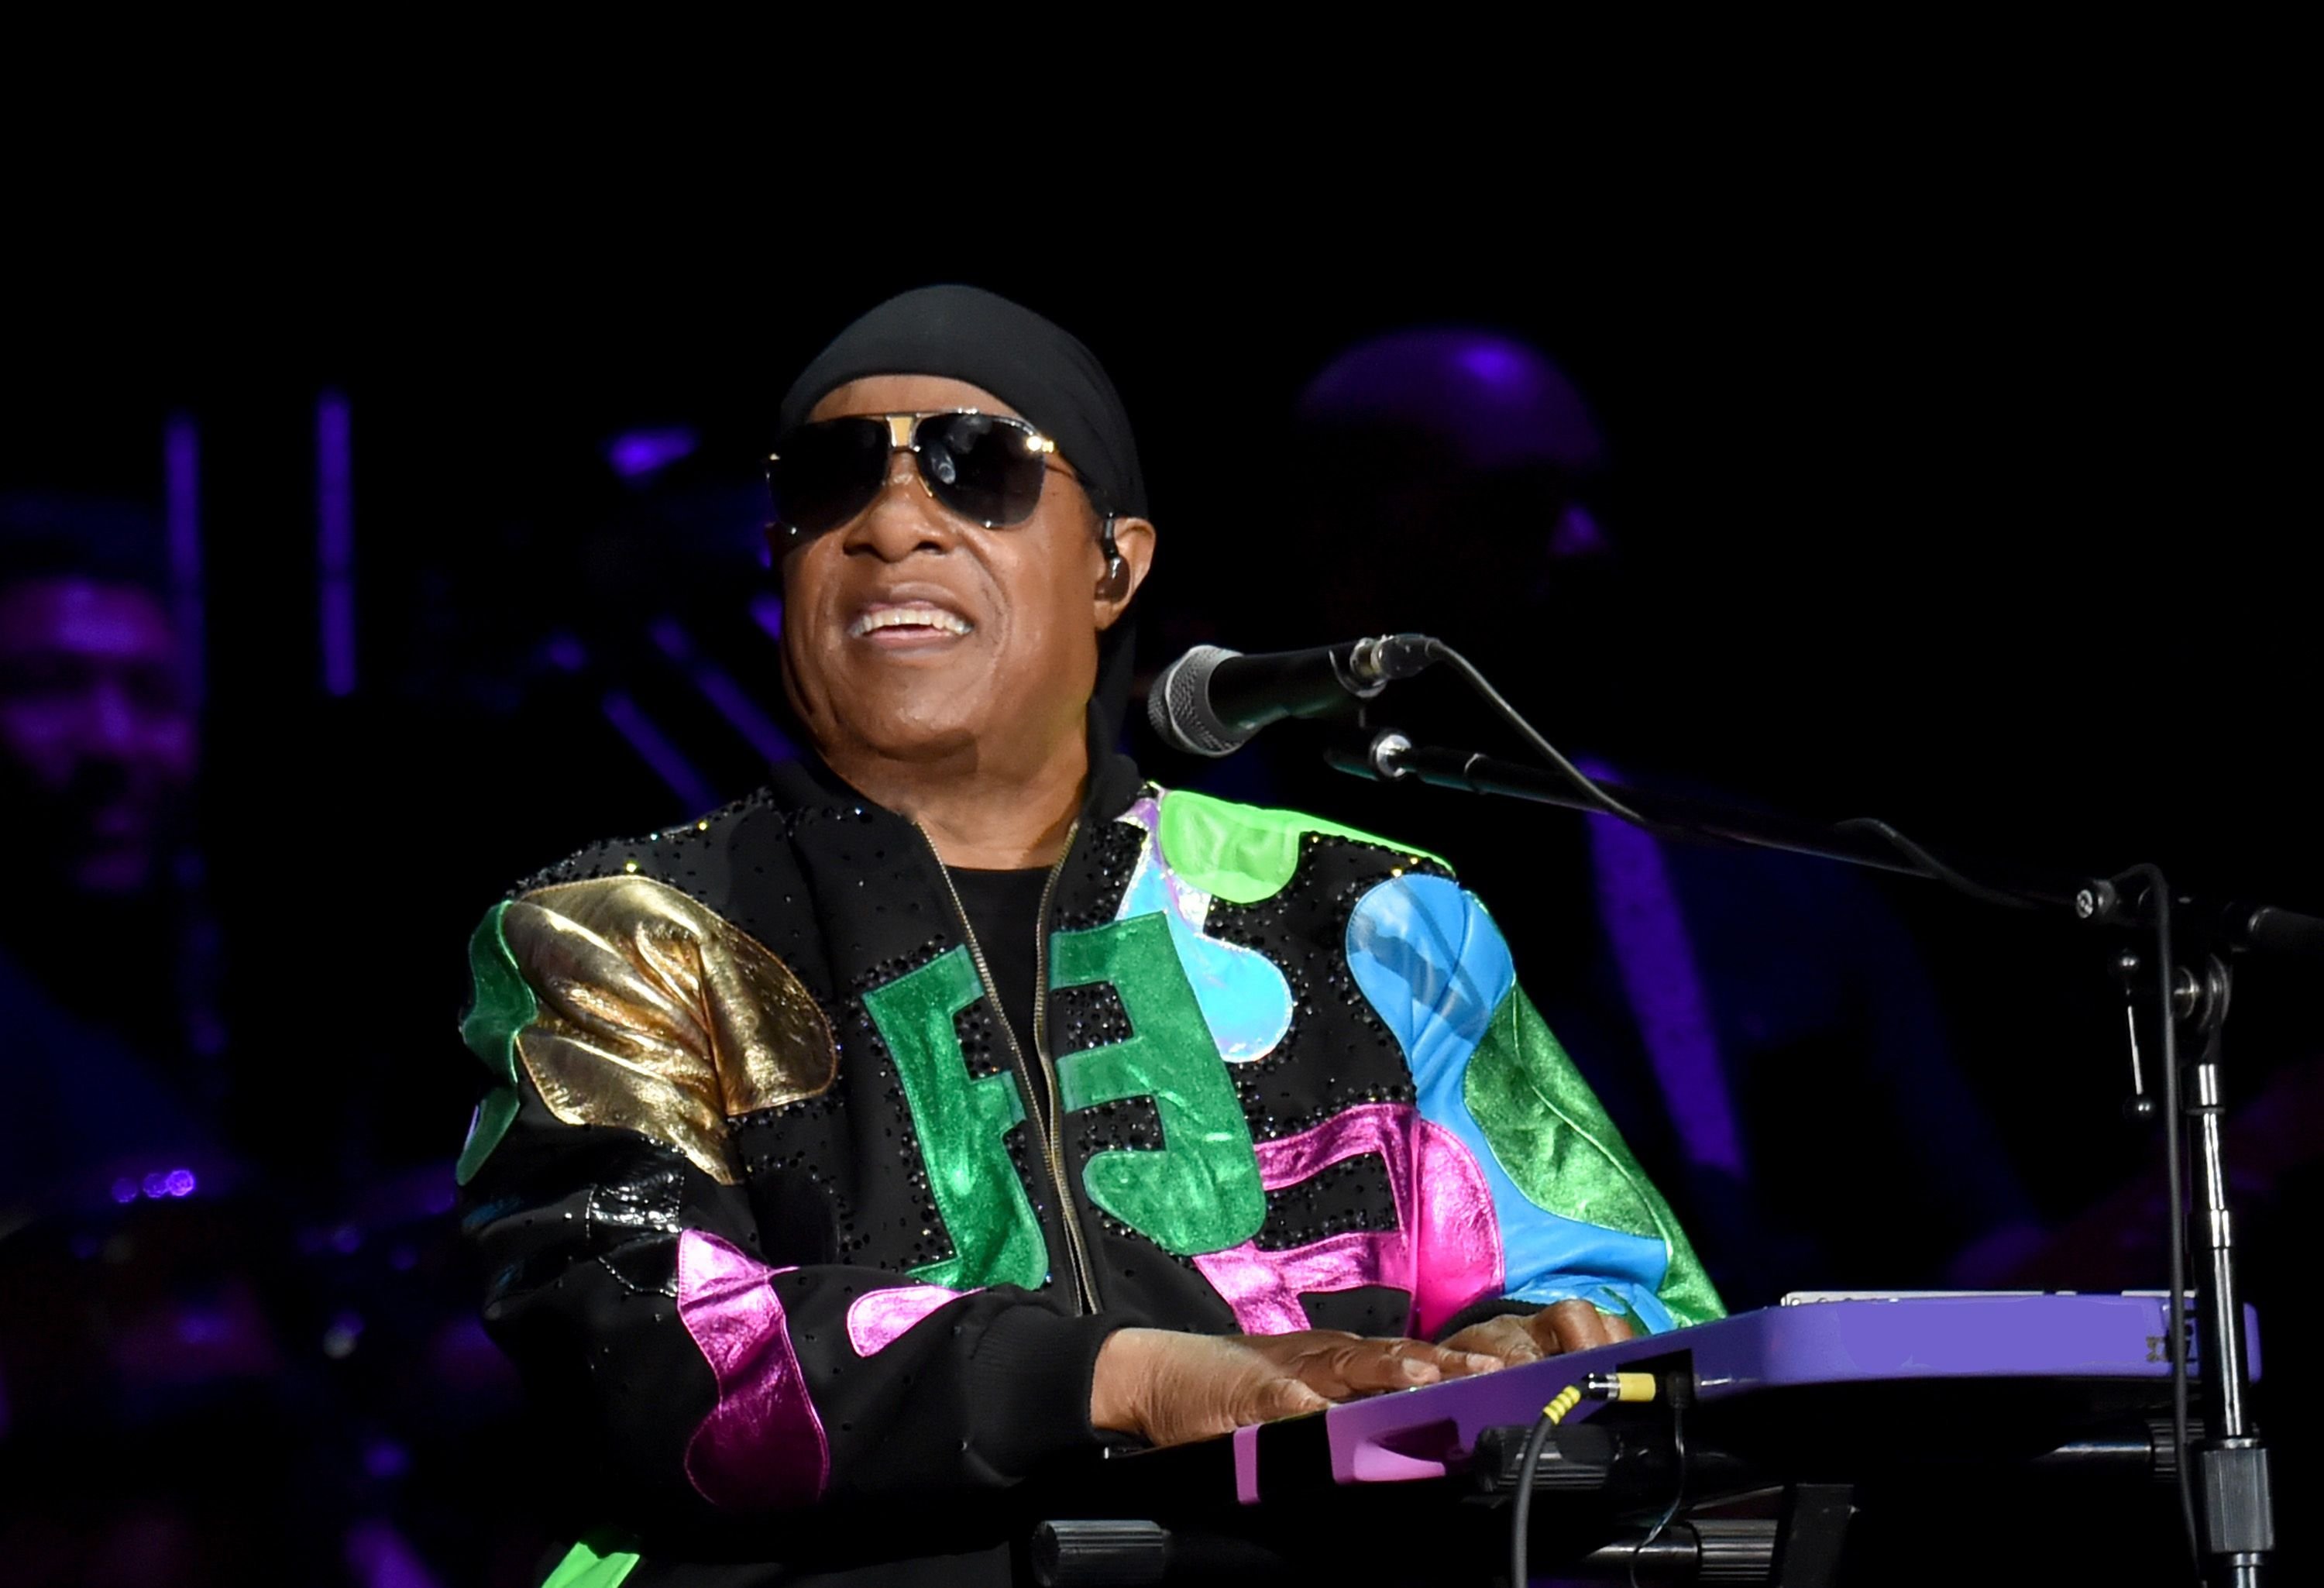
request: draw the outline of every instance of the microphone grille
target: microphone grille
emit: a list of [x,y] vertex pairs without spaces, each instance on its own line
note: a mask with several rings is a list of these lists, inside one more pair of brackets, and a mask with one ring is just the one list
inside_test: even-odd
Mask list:
[[1168,744],[1182,751],[1213,757],[1223,756],[1240,747],[1250,734],[1234,735],[1211,709],[1208,681],[1220,663],[1240,654],[1219,646],[1194,646],[1164,669],[1152,686],[1148,698],[1148,717],[1157,734]]

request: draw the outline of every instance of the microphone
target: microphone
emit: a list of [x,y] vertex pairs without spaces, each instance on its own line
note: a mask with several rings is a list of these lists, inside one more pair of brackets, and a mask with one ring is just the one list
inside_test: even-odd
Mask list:
[[1215,646],[1195,646],[1167,666],[1157,679],[1148,696],[1148,716],[1157,734],[1173,748],[1213,758],[1239,750],[1261,728],[1286,717],[1327,715],[1353,699],[1370,699],[1393,680],[1416,675],[1435,660],[1439,642],[1423,634],[1398,633],[1303,651],[1247,655]]

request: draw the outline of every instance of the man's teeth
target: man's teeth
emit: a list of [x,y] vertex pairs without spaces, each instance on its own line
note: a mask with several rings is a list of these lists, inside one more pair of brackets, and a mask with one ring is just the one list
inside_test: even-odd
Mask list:
[[904,605],[885,608],[860,615],[851,627],[851,634],[859,637],[880,629],[904,626],[931,627],[954,635],[966,635],[973,627],[967,621],[944,609],[931,605]]

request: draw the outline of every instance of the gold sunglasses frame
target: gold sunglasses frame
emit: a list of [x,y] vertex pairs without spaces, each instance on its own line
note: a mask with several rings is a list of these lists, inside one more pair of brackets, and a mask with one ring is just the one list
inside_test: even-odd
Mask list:
[[[841,420],[878,420],[888,429],[890,468],[896,452],[906,452],[914,456],[913,477],[926,494],[948,511],[986,530],[1010,529],[1025,522],[1021,519],[1009,522],[974,518],[938,496],[930,480],[917,433],[920,422],[929,418],[970,416],[988,419],[1022,430],[1027,452],[1043,454],[1044,467],[1088,488],[1078,474],[1056,454],[1056,442],[1020,416],[993,413],[971,407],[833,416],[833,420],[810,422],[827,423]],[[778,522],[776,527],[793,543],[814,537],[792,525]],[[833,530],[841,528],[869,509],[890,481],[884,470],[881,486],[865,506]],[[770,452],[767,458],[770,485],[773,465],[779,460],[780,452]],[[833,531],[818,531],[813,536]]]

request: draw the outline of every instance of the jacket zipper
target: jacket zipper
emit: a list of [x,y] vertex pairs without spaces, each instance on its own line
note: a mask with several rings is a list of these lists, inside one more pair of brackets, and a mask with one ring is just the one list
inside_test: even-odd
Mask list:
[[1065,847],[1045,882],[1036,928],[1036,984],[1033,1002],[1034,1048],[1044,1085],[1037,1092],[1022,1046],[1004,1012],[999,991],[948,869],[926,829],[914,823],[935,858],[959,920],[971,957],[996,1017],[1009,1040],[1019,1079],[1037,1109],[1036,1122],[1043,1125],[1044,1158],[1053,1186],[1070,1268],[1077,1313],[1095,1314],[1099,1308],[1077,1212],[1066,1183],[1062,1146],[1062,1112],[1059,1083],[1046,1045],[1047,923],[1055,889],[1080,826],[1078,817],[1068,829]]

